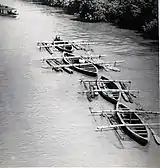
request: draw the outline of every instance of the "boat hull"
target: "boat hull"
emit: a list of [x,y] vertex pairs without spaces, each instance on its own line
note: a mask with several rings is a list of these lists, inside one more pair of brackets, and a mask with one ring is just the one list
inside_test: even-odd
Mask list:
[[[98,93],[105,99],[113,104],[115,104],[116,105],[118,101],[119,94],[117,91],[117,96],[113,96],[112,94],[109,94],[104,91]],[[97,85],[98,89],[106,89],[104,88],[109,89],[118,89],[118,87],[115,83],[111,82],[108,83],[105,88],[101,87],[100,83],[97,82]],[[110,80],[108,78],[101,76],[100,80]]]
[[[149,130],[147,126],[136,126],[132,127],[124,126],[120,128],[130,137],[130,138],[134,140],[138,143],[143,146],[146,146],[148,143],[150,138],[150,134]],[[130,124],[144,124],[140,117],[135,113],[128,113],[128,115],[132,115],[131,119],[132,123]],[[115,117],[118,123],[121,124],[129,124],[123,121],[125,120],[122,118],[122,114],[118,112],[116,112],[115,115]],[[121,104],[121,106],[125,109],[129,109],[127,108],[126,107],[126,106]]]
[[[54,47],[60,51],[62,52],[68,52],[68,53],[72,53],[73,52],[73,46],[71,44],[69,44],[69,42],[63,41],[63,40],[53,41],[53,45],[58,45]],[[59,46],[58,46],[59,45]]]
[[2,13],[0,13],[0,16],[6,16],[15,18],[19,15],[14,14]]
[[69,49],[66,48],[67,45],[63,45],[65,46],[56,46],[55,48],[62,52],[66,52],[71,53],[73,52],[73,49],[71,45],[69,45],[67,46],[71,48]]
[[[98,69],[92,64],[90,65],[85,65],[75,66],[69,67],[72,69],[76,71],[84,74],[90,76],[96,77],[98,73]],[[69,54],[65,53],[63,59],[64,63],[68,64],[72,64],[75,62],[72,62],[69,58],[68,60],[67,56],[75,56],[73,54]],[[86,63],[88,63],[87,61]],[[78,62],[78,59],[77,60]]]

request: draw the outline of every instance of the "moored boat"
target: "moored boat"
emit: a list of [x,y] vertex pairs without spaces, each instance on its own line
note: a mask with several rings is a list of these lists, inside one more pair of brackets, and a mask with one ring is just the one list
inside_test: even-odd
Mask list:
[[13,8],[8,6],[2,5],[0,3],[0,15],[5,16],[17,17],[19,15],[17,10],[15,9],[17,8]]
[[[102,90],[104,90],[99,92],[102,97],[108,101],[114,104],[117,104],[119,97],[119,92],[115,92],[111,93],[112,92],[103,91],[106,89],[119,89],[117,85],[113,82],[107,82],[108,79],[109,81],[109,79],[103,76],[101,76],[100,79],[102,82],[97,82],[97,85],[98,89]],[[103,80],[104,80],[105,80],[104,83]]]
[[70,68],[66,67],[61,67],[63,68],[59,67],[54,67],[57,65],[62,65],[62,63],[56,59],[52,58],[53,59],[48,59],[47,58],[46,63],[52,67],[52,71],[53,69],[58,72],[59,71],[63,71],[63,70],[70,74],[73,74],[73,72]]
[[73,48],[72,44],[71,44],[67,41],[65,41],[61,40],[60,36],[56,36],[52,43],[55,47],[57,49],[62,52],[66,52],[71,53],[73,52]]
[[[52,70],[54,70],[58,72],[61,71],[63,71],[62,68],[54,68],[54,65],[57,65],[57,62],[54,62],[57,60],[53,59],[48,59],[47,58],[46,63],[52,67]],[[58,63],[58,65],[59,65],[59,64]]]
[[[66,64],[73,65],[73,66],[70,67],[70,68],[74,69],[74,70],[90,76],[95,76],[93,77],[97,76],[98,72],[98,71],[97,67],[93,64],[84,59],[82,58],[84,57],[77,57],[73,54],[65,52],[63,54],[63,60]],[[74,65],[72,64],[78,64],[74,66]]]
[[[149,129],[146,125],[142,125],[138,126],[136,125],[134,126],[124,126],[120,128],[127,134],[127,135],[138,143],[142,145],[143,146],[147,145],[150,139],[150,133]],[[139,114],[128,112],[131,110],[128,107],[121,103],[117,103],[116,108],[117,112],[115,114],[116,119],[119,124],[144,124],[143,120],[137,115]],[[118,112],[118,110],[124,110],[124,112]]]

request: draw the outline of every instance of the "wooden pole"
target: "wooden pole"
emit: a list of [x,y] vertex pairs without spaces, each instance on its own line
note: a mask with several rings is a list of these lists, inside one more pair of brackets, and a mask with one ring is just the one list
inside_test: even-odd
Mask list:
[[86,80],[80,79],[80,81],[85,82],[97,82],[101,83],[102,82],[107,83],[114,82],[118,82],[131,83],[131,81],[129,80]]
[[88,65],[94,65],[91,63],[83,63],[81,64],[74,64],[62,65],[58,65],[54,67],[71,67],[75,66]]
[[106,113],[107,115],[107,112],[113,112],[126,113],[145,113],[156,114],[160,114],[160,112],[156,111],[148,111],[134,110],[129,110],[126,109],[122,110],[109,110],[97,111],[93,111],[90,113],[103,114],[101,113]]
[[[100,58],[97,56],[66,56],[66,58],[81,58],[85,59],[92,58]],[[55,55],[54,59],[63,58],[62,56],[60,57],[56,57]],[[65,57],[65,56],[64,55],[64,57]]]
[[122,127],[129,127],[142,126],[159,126],[160,124],[160,123],[145,123],[143,124],[119,124],[104,126],[98,126],[97,128],[98,130],[111,128]]
[[[139,94],[139,90],[128,90],[114,89],[100,89],[102,90],[98,89],[95,89],[94,92],[138,92]],[[83,91],[80,93],[86,93],[91,91]]]

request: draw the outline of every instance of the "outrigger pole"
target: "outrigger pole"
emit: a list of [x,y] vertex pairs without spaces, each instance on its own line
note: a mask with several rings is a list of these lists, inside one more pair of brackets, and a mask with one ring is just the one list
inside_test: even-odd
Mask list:
[[114,82],[118,82],[131,83],[131,81],[129,80],[86,80],[80,79],[79,78],[80,82],[84,82],[88,83],[93,82],[102,83],[100,82],[107,83]]
[[[92,58],[100,58],[102,56],[69,56],[66,58],[81,58],[85,59]],[[57,56],[53,57],[54,59],[63,58],[63,56],[59,57],[55,57]]]
[[[62,44],[58,44],[58,43],[60,43],[61,41],[57,41],[57,44],[55,42],[54,43],[51,42],[49,44],[42,44],[42,43],[46,43],[46,42],[40,42],[40,43],[37,43],[37,47],[40,47],[40,48],[45,48],[45,47],[56,47],[56,46],[64,46],[64,45],[75,45],[74,43],[71,43],[69,42],[67,43],[67,42],[64,42],[62,41]],[[89,44],[93,44],[93,43],[81,43],[81,45],[89,45]],[[77,45],[79,45],[77,44]],[[55,43],[55,44],[54,44]]]
[[96,131],[101,130],[103,130],[111,128],[124,127],[129,127],[142,126],[160,126],[160,123],[145,123],[143,124],[118,124],[112,125],[102,126],[98,126],[96,130]]
[[126,113],[145,113],[156,114],[160,114],[160,112],[156,111],[149,111],[135,110],[126,110],[128,109],[120,110],[106,110],[96,111],[92,111],[92,109],[93,108],[89,107],[91,113],[94,114],[107,114],[107,112],[111,112],[115,113],[113,112]]
[[[103,92],[101,91],[110,92],[122,92],[120,93],[125,92],[126,94],[126,92],[130,93],[128,92],[138,92],[139,94],[140,90],[129,90],[115,89],[95,89],[91,92]],[[91,91],[81,91],[83,92],[78,92],[81,93],[86,93]]]
[[[85,63],[77,64],[73,64],[63,65],[55,66],[56,68],[59,67],[69,67],[78,66],[87,65],[91,65],[95,64],[104,65],[102,64],[109,65],[113,63],[109,62],[111,63],[107,62],[109,63]],[[115,62],[116,62],[116,61],[115,60]]]

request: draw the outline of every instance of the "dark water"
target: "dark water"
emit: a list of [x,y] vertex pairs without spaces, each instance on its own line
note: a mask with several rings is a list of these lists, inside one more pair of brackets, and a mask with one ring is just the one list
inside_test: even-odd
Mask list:
[[140,90],[140,97],[134,101],[142,104],[146,109],[158,110],[159,102],[158,98],[159,94],[158,89],[159,85],[158,74],[158,46],[152,43],[152,41],[144,39],[138,34],[133,31],[120,29],[113,26],[107,23],[83,23],[71,20],[72,16],[66,15],[59,9],[28,3],[29,2],[8,0],[1,2],[17,8],[20,14],[17,19],[0,16],[0,165],[2,166],[104,166],[143,167],[160,167],[160,149],[154,142],[151,136],[151,141],[148,146],[142,147],[133,141],[127,141],[119,142],[114,132],[110,131],[106,132],[95,132],[96,125],[100,124],[104,121],[97,117],[95,119],[89,115],[88,107],[91,106],[97,108],[111,109],[114,107],[100,97],[96,100],[90,103],[85,97],[76,92],[83,89],[78,80],[81,78],[90,78],[76,72],[72,75],[65,73],[55,73],[41,68],[42,64],[39,59],[49,56],[47,52],[40,52],[36,47],[37,41],[42,40],[48,41],[58,33],[65,39],[73,40],[79,38],[102,43],[92,46],[96,53],[105,54],[104,60],[126,60],[121,66],[121,72],[117,73],[113,72],[100,72],[100,74],[112,76],[115,79],[125,79],[132,80],[132,88]]

